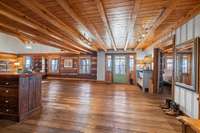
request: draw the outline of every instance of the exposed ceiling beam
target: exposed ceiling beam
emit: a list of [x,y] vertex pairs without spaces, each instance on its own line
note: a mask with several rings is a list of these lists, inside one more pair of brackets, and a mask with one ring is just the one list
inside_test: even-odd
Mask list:
[[59,48],[68,50],[75,53],[80,53],[80,51],[75,50],[71,48],[67,47],[66,46],[59,43],[55,43],[55,42],[48,40],[50,39],[46,39],[43,37],[37,36],[33,34],[28,33],[30,32],[23,31],[13,26],[11,26],[7,24],[0,22],[0,26],[10,30],[14,33],[18,33],[19,34],[18,38],[24,42],[23,40],[32,40],[36,41],[35,40],[39,41],[40,40],[47,43],[52,44],[51,46],[57,47]]
[[[199,4],[195,6],[189,11],[188,12],[188,13],[179,19],[175,24],[171,25],[170,25],[166,28],[162,30],[162,32],[156,35],[155,34],[151,41],[151,45],[152,44],[157,40],[160,38],[162,38],[162,37],[167,35],[173,32],[174,31],[180,26],[185,23],[193,17],[200,13],[200,4]],[[148,44],[149,43],[145,44],[144,48],[147,48],[148,46]]]
[[135,0],[135,4],[133,8],[133,12],[132,10],[130,21],[128,23],[127,36],[125,45],[124,50],[125,51],[126,51],[128,46],[129,45],[131,36],[134,36],[130,33],[134,33],[133,32],[135,25],[138,13],[138,12],[140,5],[141,0]]
[[[93,24],[88,21],[83,19],[70,7],[69,3],[65,0],[56,0],[58,3],[68,14],[69,15],[77,22],[84,28],[82,29],[84,29],[91,34],[93,34],[93,36],[95,36],[97,40],[97,44],[105,51],[107,50],[106,44],[105,44],[96,30],[96,29]],[[90,26],[87,26],[88,25]],[[90,29],[92,30],[89,30]]]
[[[0,1],[0,6],[1,6],[0,10],[0,14],[7,17],[8,18],[24,25],[34,29],[46,35],[50,36],[50,37],[55,39],[55,40],[64,42],[64,45],[66,45],[70,47],[72,47],[81,51],[90,53],[91,52],[87,50],[78,46],[77,45],[72,43],[69,38],[64,37],[53,30],[52,30],[49,28],[39,23],[28,17],[24,14],[8,6],[1,2]],[[13,14],[14,13],[16,14]]]
[[[33,37],[22,33],[16,32],[18,31],[13,31],[10,29],[4,28],[6,27],[1,27],[1,24],[0,26],[0,30],[1,32],[15,37],[19,39],[20,41],[22,37],[22,36],[27,38],[32,41],[37,42],[41,44],[43,44],[49,46],[55,47],[55,44],[50,42],[48,42],[44,40],[42,39],[44,38],[39,38],[38,40],[38,37]],[[59,46],[59,43],[57,47],[56,45],[57,48],[64,49],[64,47],[63,46]],[[80,52],[78,51],[76,52],[70,51],[68,52],[80,54]]]
[[80,34],[75,30],[69,26],[64,23],[64,22],[59,19],[53,14],[49,11],[42,5],[38,2],[34,0],[17,0],[26,7],[28,8],[45,20],[50,23],[56,27],[60,30],[64,32],[68,35],[72,37],[77,43],[93,51],[95,51],[97,50],[93,47],[82,41],[80,38],[82,38],[89,43],[90,43],[85,37]]
[[116,52],[117,49],[113,34],[111,28],[107,17],[106,14],[103,4],[101,0],[95,0],[98,10],[99,13],[104,23],[104,25],[105,25],[110,38],[112,43],[113,48]]
[[136,50],[142,46],[143,44],[144,46],[144,43],[151,39],[154,35],[154,33],[159,26],[164,22],[173,11],[176,7],[178,0],[170,0],[169,5],[165,10],[158,18],[154,23],[151,28],[147,35],[144,37],[143,41],[136,46],[135,49]]

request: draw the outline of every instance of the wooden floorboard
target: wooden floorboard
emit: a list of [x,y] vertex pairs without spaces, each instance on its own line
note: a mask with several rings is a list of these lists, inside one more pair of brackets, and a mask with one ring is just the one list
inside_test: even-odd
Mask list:
[[174,117],[166,116],[159,107],[161,100],[161,96],[155,96],[148,94],[144,94],[138,87],[129,85],[110,84],[82,81],[51,80],[43,84],[42,94],[43,108],[40,114],[37,114],[26,120],[24,122],[18,123],[13,122],[4,120],[0,120],[0,133],[180,133],[181,131],[180,124]]

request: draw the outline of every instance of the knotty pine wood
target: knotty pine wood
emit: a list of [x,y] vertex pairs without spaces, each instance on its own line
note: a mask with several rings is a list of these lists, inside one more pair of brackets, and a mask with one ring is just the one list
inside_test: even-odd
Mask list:
[[[188,15],[191,16],[197,11],[199,12],[199,8],[200,0],[29,0],[28,2],[24,0],[1,0],[0,5],[1,10],[0,13],[0,31],[10,34],[19,38],[22,40],[32,40],[65,49],[75,53],[82,52],[90,52],[97,49],[95,48],[104,47],[101,49],[113,49],[113,44],[116,44],[117,49],[124,49],[126,44],[128,44],[128,48],[134,48],[138,43],[142,43],[140,46],[144,48],[159,38],[158,35],[168,32],[170,34],[172,27],[175,29],[177,24],[183,24],[185,20],[189,20]],[[153,35],[152,37],[146,36],[146,41],[139,42],[140,38],[146,33],[149,35]],[[92,45],[83,46],[82,42],[91,42]],[[130,24],[134,24],[134,30],[130,32]],[[111,38],[114,43],[110,43],[107,38]],[[106,46],[101,46],[104,42]],[[137,16],[134,20],[133,16]],[[84,39],[83,41],[80,37]]]
[[17,62],[17,56],[13,54],[7,53],[1,53],[0,51],[0,61],[7,61],[8,63],[9,70],[7,71],[12,72],[16,72],[16,65],[15,67],[14,63]]
[[3,133],[73,133],[181,133],[181,123],[178,122],[175,117],[166,116],[159,107],[160,101],[160,96],[155,96],[148,94],[142,93],[138,87],[129,85],[122,85],[98,83],[93,82],[79,81],[54,80],[50,80],[42,85],[42,100],[43,108],[40,115],[36,115],[25,121],[19,124],[14,123],[9,121],[0,121],[0,132]]

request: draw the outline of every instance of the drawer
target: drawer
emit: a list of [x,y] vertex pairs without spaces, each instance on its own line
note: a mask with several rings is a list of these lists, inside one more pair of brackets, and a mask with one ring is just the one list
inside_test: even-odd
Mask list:
[[12,108],[4,106],[3,105],[0,109],[0,112],[10,114],[18,114],[18,108],[13,108],[15,107]]
[[14,79],[6,80],[0,79],[0,86],[5,87],[13,87],[11,88],[15,87],[14,88],[18,87],[19,82],[17,81],[19,80]]
[[18,99],[13,97],[1,97],[0,100],[0,106],[3,106],[11,108],[16,107],[18,107]]
[[7,97],[11,97],[9,96],[16,97],[18,96],[18,89],[13,89],[0,87],[0,96]]

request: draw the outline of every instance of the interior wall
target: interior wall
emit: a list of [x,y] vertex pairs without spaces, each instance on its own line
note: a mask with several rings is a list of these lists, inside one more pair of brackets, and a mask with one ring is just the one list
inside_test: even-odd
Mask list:
[[[180,104],[180,109],[185,113],[190,116],[194,118],[199,118],[199,102],[198,100],[199,94],[195,92],[191,91],[179,86],[175,86],[174,94],[174,98],[177,103]],[[196,37],[200,37],[200,14],[194,17],[186,23],[179,27],[176,31],[176,45],[180,44],[187,41],[195,38]]]
[[[43,57],[46,61],[45,65],[47,69],[46,74],[46,76],[52,77],[63,78],[69,78],[86,79],[92,79],[96,80],[97,78],[97,54],[95,53],[92,54],[54,54],[48,54],[50,55],[44,54],[29,54],[21,55],[20,58],[23,58],[24,56],[28,56],[32,57],[33,62],[32,66],[33,66],[33,69],[39,68],[42,69],[41,63]],[[89,74],[80,74],[79,70],[81,69],[79,67],[80,63],[80,59],[83,58],[89,58],[91,61],[91,66],[90,70],[91,70]],[[56,72],[51,72],[51,63],[52,59],[57,59],[58,61],[58,71]],[[73,63],[72,67],[64,67],[64,63],[65,59],[72,59],[72,63]],[[37,67],[34,67],[36,65],[37,63]]]
[[0,32],[0,52],[15,53],[15,54],[26,53],[49,53],[60,52],[60,49],[44,45],[37,43],[35,43],[32,45],[32,49],[27,49],[25,44],[21,43],[23,42],[21,41],[15,37],[5,34]]
[[105,57],[105,52],[103,51],[99,51],[97,54],[97,80],[101,81],[105,81],[105,62],[106,64]]

